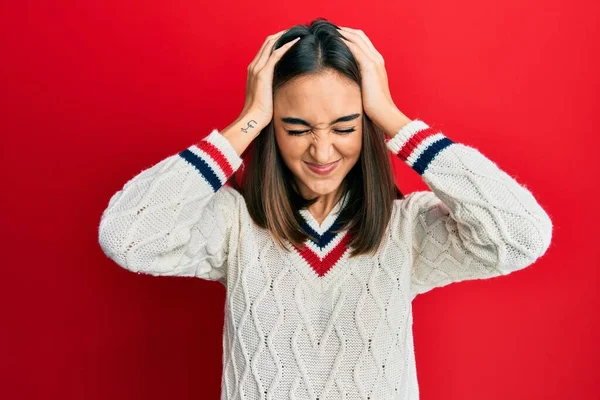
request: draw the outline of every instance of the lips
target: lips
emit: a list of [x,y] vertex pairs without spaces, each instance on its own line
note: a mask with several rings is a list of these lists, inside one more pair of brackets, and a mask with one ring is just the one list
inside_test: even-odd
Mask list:
[[336,168],[340,161],[341,160],[339,160],[332,163],[321,165],[306,163],[307,166],[314,172],[321,175],[330,173],[331,172]]

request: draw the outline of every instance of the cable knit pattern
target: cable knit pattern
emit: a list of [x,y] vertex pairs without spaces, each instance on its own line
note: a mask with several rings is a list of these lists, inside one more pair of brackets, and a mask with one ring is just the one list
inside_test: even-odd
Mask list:
[[288,253],[273,241],[268,232],[254,225],[241,194],[223,183],[243,164],[228,140],[215,130],[202,140],[140,172],[111,197],[99,225],[99,243],[105,254],[120,266],[134,272],[156,275],[188,276],[221,282],[226,288],[225,321],[223,333],[223,367],[221,400],[238,400],[419,399],[419,393],[412,334],[412,301],[416,295],[455,282],[506,275],[530,265],[545,253],[551,242],[552,221],[530,192],[474,148],[453,141],[421,120],[412,120],[387,142],[388,148],[421,176],[432,191],[416,191],[394,202],[394,211],[381,247],[375,255],[349,258],[348,231],[332,234],[344,197],[320,225],[306,209],[299,211],[305,220],[304,228],[316,238]]

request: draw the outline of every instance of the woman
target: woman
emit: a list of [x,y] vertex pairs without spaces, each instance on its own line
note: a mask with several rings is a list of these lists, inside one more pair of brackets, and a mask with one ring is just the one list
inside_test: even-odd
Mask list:
[[[307,26],[301,25],[269,37],[249,66],[245,105],[237,120],[221,131],[214,129],[208,136],[138,174],[111,198],[99,225],[99,242],[106,255],[127,270],[155,275],[192,276],[221,282],[227,289],[223,341],[222,399],[419,399],[413,343],[411,301],[417,295],[454,282],[505,275],[528,266],[545,253],[551,241],[552,222],[531,193],[474,148],[455,142],[419,119],[411,120],[396,108],[390,95],[383,59],[362,31],[338,26],[319,18]],[[389,158],[390,152],[412,167],[432,189],[403,196],[394,185]],[[241,171],[240,179],[229,179]]]

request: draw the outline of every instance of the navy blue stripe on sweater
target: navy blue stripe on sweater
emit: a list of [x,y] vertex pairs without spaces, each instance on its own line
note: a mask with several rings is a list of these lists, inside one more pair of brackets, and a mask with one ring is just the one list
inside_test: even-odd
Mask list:
[[423,174],[435,156],[445,148],[453,143],[449,138],[445,137],[433,143],[423,151],[415,162],[412,167],[419,175]]
[[321,235],[314,231],[306,221],[303,221],[302,226],[305,231],[316,238],[318,241],[313,241],[318,247],[322,249],[325,247],[336,237],[337,233],[331,232],[341,227],[341,222],[336,220],[328,230]]
[[178,155],[187,161],[197,169],[208,182],[212,187],[215,193],[222,185],[222,184],[219,178],[207,162],[187,148],[183,150]]

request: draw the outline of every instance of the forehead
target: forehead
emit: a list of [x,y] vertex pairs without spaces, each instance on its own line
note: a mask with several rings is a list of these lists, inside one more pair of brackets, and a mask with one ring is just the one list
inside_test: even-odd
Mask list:
[[336,73],[330,72],[322,74],[305,75],[297,78],[283,86],[274,94],[274,113],[280,117],[299,117],[312,124],[327,123],[339,117],[353,113],[361,113],[362,107],[361,91],[357,83]]

